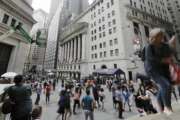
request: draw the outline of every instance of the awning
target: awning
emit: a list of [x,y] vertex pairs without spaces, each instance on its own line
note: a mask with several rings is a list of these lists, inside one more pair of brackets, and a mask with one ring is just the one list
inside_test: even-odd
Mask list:
[[125,72],[123,70],[119,69],[98,69],[94,71],[93,74],[104,75],[114,75],[121,74],[125,74]]
[[150,77],[146,75],[141,73],[137,73],[136,75],[136,79],[146,80],[150,80],[151,78]]

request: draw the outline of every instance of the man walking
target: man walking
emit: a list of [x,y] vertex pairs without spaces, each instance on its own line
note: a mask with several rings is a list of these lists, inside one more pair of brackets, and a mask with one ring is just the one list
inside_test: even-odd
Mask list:
[[89,120],[88,119],[89,116],[90,120],[94,120],[94,112],[93,114],[94,108],[94,101],[92,97],[90,95],[90,91],[88,90],[86,90],[86,93],[87,95],[83,97],[82,101],[82,105],[85,115],[85,120]]
[[15,85],[13,86],[8,88],[5,92],[3,98],[3,100],[6,95],[8,95],[10,97],[11,101],[13,101],[15,104],[13,106],[12,112],[10,113],[11,115],[11,120],[30,120],[31,118],[30,114],[32,110],[32,103],[31,94],[32,96],[31,88],[29,86],[25,86],[23,83],[23,79],[22,75],[17,75],[17,77],[16,75],[14,79]]

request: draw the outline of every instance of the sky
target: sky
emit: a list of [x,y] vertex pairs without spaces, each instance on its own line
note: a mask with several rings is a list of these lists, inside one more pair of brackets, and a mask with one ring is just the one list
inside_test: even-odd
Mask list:
[[[33,4],[32,5],[35,10],[40,9],[42,9],[48,13],[49,13],[51,0],[33,0]],[[91,3],[95,0],[89,0],[89,3]]]
[[48,13],[49,13],[51,0],[33,0],[33,4],[32,5],[35,10],[40,9],[42,9]]

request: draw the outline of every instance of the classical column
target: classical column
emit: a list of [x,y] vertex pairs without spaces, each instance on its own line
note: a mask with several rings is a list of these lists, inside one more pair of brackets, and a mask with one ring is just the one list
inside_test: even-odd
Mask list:
[[73,39],[71,39],[71,53],[70,58],[70,62],[72,62],[73,56]]
[[80,34],[80,61],[82,58],[82,34]]
[[86,34],[82,34],[82,60],[83,60],[87,59],[85,58],[86,52],[86,43],[85,45],[86,39]]
[[71,62],[72,50],[72,43],[70,39],[69,44],[70,44],[69,51],[69,64]]
[[76,35],[75,39],[74,44],[75,42],[74,53],[74,61],[76,61],[77,57],[77,48],[78,46],[77,41],[78,43],[77,39],[78,39]]
[[74,50],[75,46],[74,40],[75,41],[73,37],[72,42],[73,45],[72,50],[72,61],[74,61],[74,54],[75,48]]
[[60,57],[61,60],[61,64],[63,62],[64,56],[64,45],[62,45],[61,48],[61,59]]
[[63,44],[63,62],[64,64],[65,56],[65,44]]
[[69,51],[70,45],[68,41],[67,43],[67,47],[68,45],[67,50],[67,62],[69,62]]
[[80,40],[80,34],[78,37],[78,49],[77,60],[80,60],[80,52],[81,47],[80,43],[81,45]]
[[65,62],[67,62],[67,55],[68,51],[67,53],[68,49],[68,45],[69,44],[65,43],[65,47],[66,45],[65,50]]

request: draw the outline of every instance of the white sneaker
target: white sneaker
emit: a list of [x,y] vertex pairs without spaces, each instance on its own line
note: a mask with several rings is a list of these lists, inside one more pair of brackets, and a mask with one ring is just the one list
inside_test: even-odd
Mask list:
[[165,109],[164,112],[167,116],[170,116],[173,112],[170,110]]

